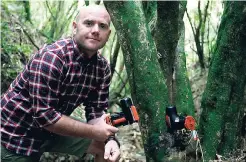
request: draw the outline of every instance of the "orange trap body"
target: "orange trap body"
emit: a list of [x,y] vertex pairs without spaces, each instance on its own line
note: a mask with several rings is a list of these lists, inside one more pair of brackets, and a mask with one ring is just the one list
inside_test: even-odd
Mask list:
[[129,98],[125,98],[121,100],[120,100],[122,111],[123,112],[114,113],[109,116],[106,120],[107,123],[116,127],[121,126],[122,126],[134,123],[139,121],[139,117],[135,106],[132,103],[131,99]]

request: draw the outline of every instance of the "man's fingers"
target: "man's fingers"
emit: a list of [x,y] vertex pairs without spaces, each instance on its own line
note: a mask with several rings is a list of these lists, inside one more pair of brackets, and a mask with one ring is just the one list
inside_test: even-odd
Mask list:
[[108,114],[104,114],[100,117],[104,120],[106,120],[106,118],[110,116],[109,112]]
[[120,130],[119,129],[113,126],[109,125],[108,124],[109,127],[109,129],[112,133],[116,133]]
[[105,146],[105,150],[104,159],[110,162],[115,162],[119,160],[120,158],[120,150],[117,143],[113,140],[110,140]]
[[105,146],[104,155],[104,159],[106,160],[110,157],[111,147],[109,147]]
[[112,150],[111,156],[109,156],[109,160],[113,162],[115,162],[119,160],[120,156],[120,150],[118,149],[114,149],[116,150]]
[[[119,129],[113,126],[109,125],[108,126],[109,130],[113,133],[117,133],[119,130]],[[110,116],[109,112],[108,114],[104,114],[100,117],[105,120],[106,120],[106,118]]]

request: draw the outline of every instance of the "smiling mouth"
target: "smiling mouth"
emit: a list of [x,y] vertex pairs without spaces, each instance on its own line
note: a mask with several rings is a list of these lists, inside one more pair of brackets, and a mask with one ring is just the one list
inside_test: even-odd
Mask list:
[[95,38],[87,38],[95,41],[101,41]]

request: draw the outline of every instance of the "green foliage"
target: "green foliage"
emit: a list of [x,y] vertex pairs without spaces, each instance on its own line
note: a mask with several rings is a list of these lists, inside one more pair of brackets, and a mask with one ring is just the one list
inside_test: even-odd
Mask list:
[[31,22],[31,18],[30,7],[30,2],[28,1],[23,1],[23,3],[26,15],[25,16],[26,20]]
[[6,4],[6,2],[2,2],[2,11],[1,32],[1,85],[1,93],[5,92],[10,84],[21,70],[23,66],[27,61],[28,57],[30,54],[32,50],[32,46],[27,43],[26,42],[23,37],[23,32],[20,26],[12,19],[11,18],[11,14],[13,10],[8,9],[11,8],[15,8],[15,12],[18,13],[22,13],[19,15],[23,15],[24,9],[20,7],[18,7],[19,3],[14,3]]
[[244,109],[243,105],[244,99],[246,74],[245,76],[246,66],[246,57],[245,53],[246,49],[245,47],[246,35],[244,34],[246,31],[246,16],[245,12],[246,2],[237,2],[231,1],[225,3],[225,7],[218,33],[217,40],[217,45],[209,72],[206,88],[203,95],[202,104],[203,111],[202,111],[200,123],[200,131],[203,138],[203,145],[205,149],[205,160],[212,160],[216,153],[225,156],[229,156],[233,151],[237,149],[237,144],[241,143],[240,132]]
[[75,1],[71,4],[68,4],[64,1],[45,1],[44,4],[47,14],[48,15],[46,20],[43,24],[42,28],[41,28],[40,32],[43,36],[47,38],[47,43],[50,43],[55,41],[56,40],[61,38],[64,34],[65,33],[67,33],[70,22],[73,20],[72,17],[75,16],[75,12],[77,11],[77,7],[76,9],[78,3],[79,2]]
[[[76,1],[71,2],[59,1],[58,3],[53,1],[48,1],[39,6],[39,2],[23,1],[3,1],[1,4],[1,51],[1,85],[2,89],[1,93],[5,92],[9,85],[21,70],[26,63],[29,57],[33,52],[34,49],[38,49],[43,43],[50,43],[68,33],[69,26],[71,21],[75,14],[77,7],[78,2]],[[38,20],[39,14],[34,14],[32,8],[37,4],[43,15],[45,8],[48,12],[47,17],[42,17],[42,20]],[[41,30],[39,30],[40,24],[44,24],[41,26]],[[46,37],[46,42],[44,40]],[[46,7],[44,4],[46,3]]]

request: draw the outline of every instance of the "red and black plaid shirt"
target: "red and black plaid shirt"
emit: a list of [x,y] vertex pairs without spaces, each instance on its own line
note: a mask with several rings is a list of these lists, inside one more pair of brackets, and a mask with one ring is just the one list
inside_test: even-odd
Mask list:
[[82,103],[85,107],[87,121],[101,116],[103,112],[108,106],[108,101],[110,77],[110,68],[108,62],[99,53],[88,60],[83,58],[82,54],[79,53],[76,43],[70,38],[67,39],[62,39],[50,45],[46,45],[34,55],[24,69],[13,82],[7,92],[2,96],[1,103],[1,143],[8,149],[14,151],[18,154],[28,155],[28,156],[38,152],[41,145],[46,138],[47,132],[42,128],[58,121],[61,117],[61,114],[70,115],[74,109]]

